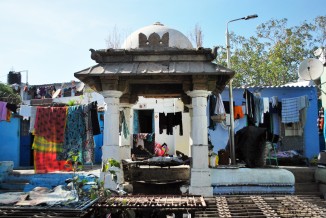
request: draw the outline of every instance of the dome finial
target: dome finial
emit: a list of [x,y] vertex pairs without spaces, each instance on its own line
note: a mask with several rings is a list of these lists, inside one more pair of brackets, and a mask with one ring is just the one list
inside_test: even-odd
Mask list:
[[157,21],[158,22],[156,22],[152,25],[155,25],[164,26],[164,25]]

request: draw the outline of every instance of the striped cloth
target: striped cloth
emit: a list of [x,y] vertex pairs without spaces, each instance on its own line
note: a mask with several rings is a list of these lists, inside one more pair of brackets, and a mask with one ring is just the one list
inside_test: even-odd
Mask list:
[[283,98],[282,101],[282,123],[293,123],[300,122],[300,110],[305,108],[308,107],[309,102],[307,96],[299,96],[301,97],[287,98]]

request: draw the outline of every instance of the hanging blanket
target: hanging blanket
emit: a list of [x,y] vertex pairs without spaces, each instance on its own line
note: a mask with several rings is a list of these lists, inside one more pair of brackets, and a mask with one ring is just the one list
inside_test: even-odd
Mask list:
[[48,141],[43,137],[41,136],[35,135],[32,147],[34,150],[42,152],[52,152],[56,153],[58,152],[62,152],[63,148],[63,143],[59,143]]
[[67,107],[37,107],[35,122],[35,135],[33,143],[34,155],[34,167],[36,173],[45,173],[57,171],[68,171],[72,169],[66,167],[66,161],[60,161],[56,160],[57,152],[61,152],[63,148],[64,136],[66,119]]
[[57,156],[55,152],[43,152],[35,151],[34,149],[34,163],[35,173],[45,173],[59,171],[70,171],[72,170],[71,165],[67,164],[68,163],[64,160],[65,161],[60,161],[56,160],[56,156]]
[[83,148],[83,159],[84,163],[93,163],[94,157],[94,145],[92,119],[92,115],[91,111],[92,107],[92,103],[89,104],[84,106],[84,114],[83,114],[85,121],[85,125],[86,135]]
[[63,151],[58,158],[60,160],[67,160],[69,152],[73,152],[74,154],[78,153],[80,162],[83,162],[83,155],[81,151],[82,151],[85,145],[86,137],[86,129],[84,113],[84,106],[82,105],[75,105],[77,106],[72,106],[68,108],[67,118],[66,123],[65,135],[64,140]]
[[44,137],[44,139],[50,142],[64,143],[64,139],[65,125],[66,121],[67,107],[37,107],[36,117],[35,122],[35,135]]

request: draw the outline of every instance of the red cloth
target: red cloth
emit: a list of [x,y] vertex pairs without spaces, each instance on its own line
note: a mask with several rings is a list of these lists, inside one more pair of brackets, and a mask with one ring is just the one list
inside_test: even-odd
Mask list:
[[67,107],[37,107],[37,111],[35,121],[35,135],[44,137],[47,141],[51,142],[62,143],[64,142],[64,135],[67,113]]
[[71,165],[66,162],[65,160],[61,161],[56,160],[56,153],[50,152],[39,152],[34,150],[34,163],[35,173],[41,173],[39,174],[57,171],[72,171],[72,169]]

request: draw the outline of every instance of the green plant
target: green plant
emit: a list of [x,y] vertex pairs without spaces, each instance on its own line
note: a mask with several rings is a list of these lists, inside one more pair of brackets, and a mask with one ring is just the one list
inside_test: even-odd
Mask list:
[[[111,190],[107,188],[104,187],[105,181],[105,175],[103,181],[100,181],[98,177],[94,177],[94,181],[89,190],[85,190],[84,187],[89,184],[87,179],[80,177],[76,172],[81,170],[83,169],[83,165],[82,164],[79,160],[79,154],[80,153],[72,151],[68,153],[68,157],[66,167],[68,168],[72,168],[73,173],[73,177],[71,181],[73,186],[72,189],[75,190],[78,198],[79,201],[80,197],[88,197],[92,199],[93,200],[99,197],[107,197],[111,196]],[[117,161],[111,158],[105,161],[103,161],[101,172],[105,172],[103,173],[109,172],[111,176],[112,181],[116,183],[117,183],[117,176],[116,171],[111,167],[120,168],[120,162]]]
[[76,100],[69,100],[67,103],[68,106],[72,106],[76,105],[77,101],[76,103]]
[[79,160],[78,162],[79,156],[78,152],[71,151],[69,152],[68,153],[68,157],[66,167],[68,168],[72,168],[73,174],[73,176],[72,180],[73,190],[76,190],[77,195],[78,199],[82,196],[88,195],[83,191],[83,186],[88,182],[87,179],[81,179],[81,177],[77,174],[75,173],[78,171],[83,170],[83,166],[81,162]]
[[[98,197],[108,197],[112,194],[110,189],[104,187],[106,177],[104,175],[103,180],[104,181],[98,181],[98,179],[97,178],[95,184],[91,187],[90,191],[90,195],[91,199],[95,199]],[[120,168],[120,162],[117,161],[111,158],[103,162],[101,172],[105,173],[109,172],[111,176],[112,181],[116,183],[117,183],[117,176],[116,172],[112,167]]]
[[315,155],[310,161],[310,165],[313,166],[317,166],[318,164],[318,157]]

